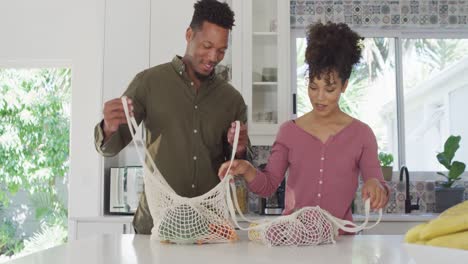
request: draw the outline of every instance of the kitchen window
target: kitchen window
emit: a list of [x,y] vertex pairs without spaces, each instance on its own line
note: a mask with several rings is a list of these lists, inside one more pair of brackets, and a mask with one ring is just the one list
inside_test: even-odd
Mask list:
[[[379,30],[353,29],[365,38],[362,58],[351,74],[347,91],[342,95],[340,106],[344,111],[370,125],[376,135],[380,151],[392,153],[395,159],[394,170],[405,164],[413,171],[439,171],[444,169],[437,161],[436,154],[443,149],[443,144],[450,134],[462,136],[461,146],[455,158],[467,162],[468,152],[468,123],[463,121],[468,97],[468,32],[439,33],[427,32],[402,32]],[[304,30],[291,29],[292,63],[292,91],[296,98],[296,118],[311,110],[311,106],[307,93],[307,87],[304,78],[308,68],[304,63],[304,55],[306,43]]]
[[70,130],[71,86],[71,69],[64,67],[46,67],[36,68],[12,68],[6,67],[0,68],[0,165],[0,223],[0,261],[12,255],[29,253],[64,243],[67,239],[68,211],[68,181]]

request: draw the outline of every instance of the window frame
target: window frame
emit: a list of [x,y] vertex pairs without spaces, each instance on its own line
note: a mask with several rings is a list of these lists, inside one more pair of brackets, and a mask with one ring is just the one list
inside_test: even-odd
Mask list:
[[[398,165],[398,169],[406,164],[406,153],[404,99],[403,74],[402,55],[402,39],[415,39],[419,38],[442,39],[468,39],[468,28],[452,29],[439,28],[429,29],[403,29],[381,28],[366,28],[349,26],[355,31],[364,38],[393,38],[395,42],[395,75],[396,80],[395,84],[396,94],[396,110],[397,132],[397,147],[398,151],[397,155]],[[292,28],[290,36],[291,50],[291,76],[293,77],[297,75],[296,55],[296,39],[305,37],[306,28]],[[296,78],[291,78],[291,95],[294,104],[298,103],[294,101],[297,92]],[[291,117],[296,119],[297,115],[293,110],[297,106],[293,105]]]

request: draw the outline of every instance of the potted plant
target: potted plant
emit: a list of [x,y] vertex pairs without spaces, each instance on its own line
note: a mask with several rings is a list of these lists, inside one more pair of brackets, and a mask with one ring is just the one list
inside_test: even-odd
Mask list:
[[437,160],[449,171],[446,173],[438,172],[436,173],[446,178],[446,181],[438,182],[438,183],[435,189],[436,211],[439,213],[450,207],[463,201],[463,196],[465,188],[461,186],[453,186],[454,182],[461,179],[461,175],[465,170],[466,165],[462,162],[458,161],[452,161],[455,155],[455,153],[458,149],[461,138],[461,136],[455,136],[451,135],[446,141],[444,145],[444,151],[437,154]]
[[392,179],[392,177],[393,165],[392,167],[393,159],[393,155],[389,153],[381,152],[379,152],[378,156],[380,163],[384,180],[389,181],[393,180]]

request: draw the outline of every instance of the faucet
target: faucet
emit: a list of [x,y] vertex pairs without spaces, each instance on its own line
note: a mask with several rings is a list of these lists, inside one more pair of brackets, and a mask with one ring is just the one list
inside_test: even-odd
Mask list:
[[417,203],[414,205],[411,204],[411,198],[409,190],[410,183],[409,178],[409,174],[408,170],[406,166],[402,166],[400,170],[400,182],[404,181],[403,180],[403,173],[405,173],[405,177],[406,183],[405,182],[406,188],[405,208],[405,213],[407,214],[411,213],[412,210],[419,210],[419,196],[417,199]]

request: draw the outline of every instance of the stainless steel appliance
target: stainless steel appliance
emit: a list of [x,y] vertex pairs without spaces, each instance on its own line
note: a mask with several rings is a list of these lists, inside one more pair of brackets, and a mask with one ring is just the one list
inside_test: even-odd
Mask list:
[[108,183],[108,191],[106,211],[110,214],[134,214],[138,206],[139,199],[140,195],[143,191],[143,167],[120,167],[118,168],[110,168],[110,171]]
[[[281,183],[275,193],[271,196],[267,198],[261,198],[260,201],[260,214],[263,215],[281,215],[284,209],[285,189],[285,185],[286,177]],[[258,167],[262,170],[266,165],[267,164],[263,164]]]
[[285,184],[285,180],[283,180],[281,184],[273,195],[267,198],[261,198],[261,214],[264,215],[281,215],[284,209],[284,196]]

